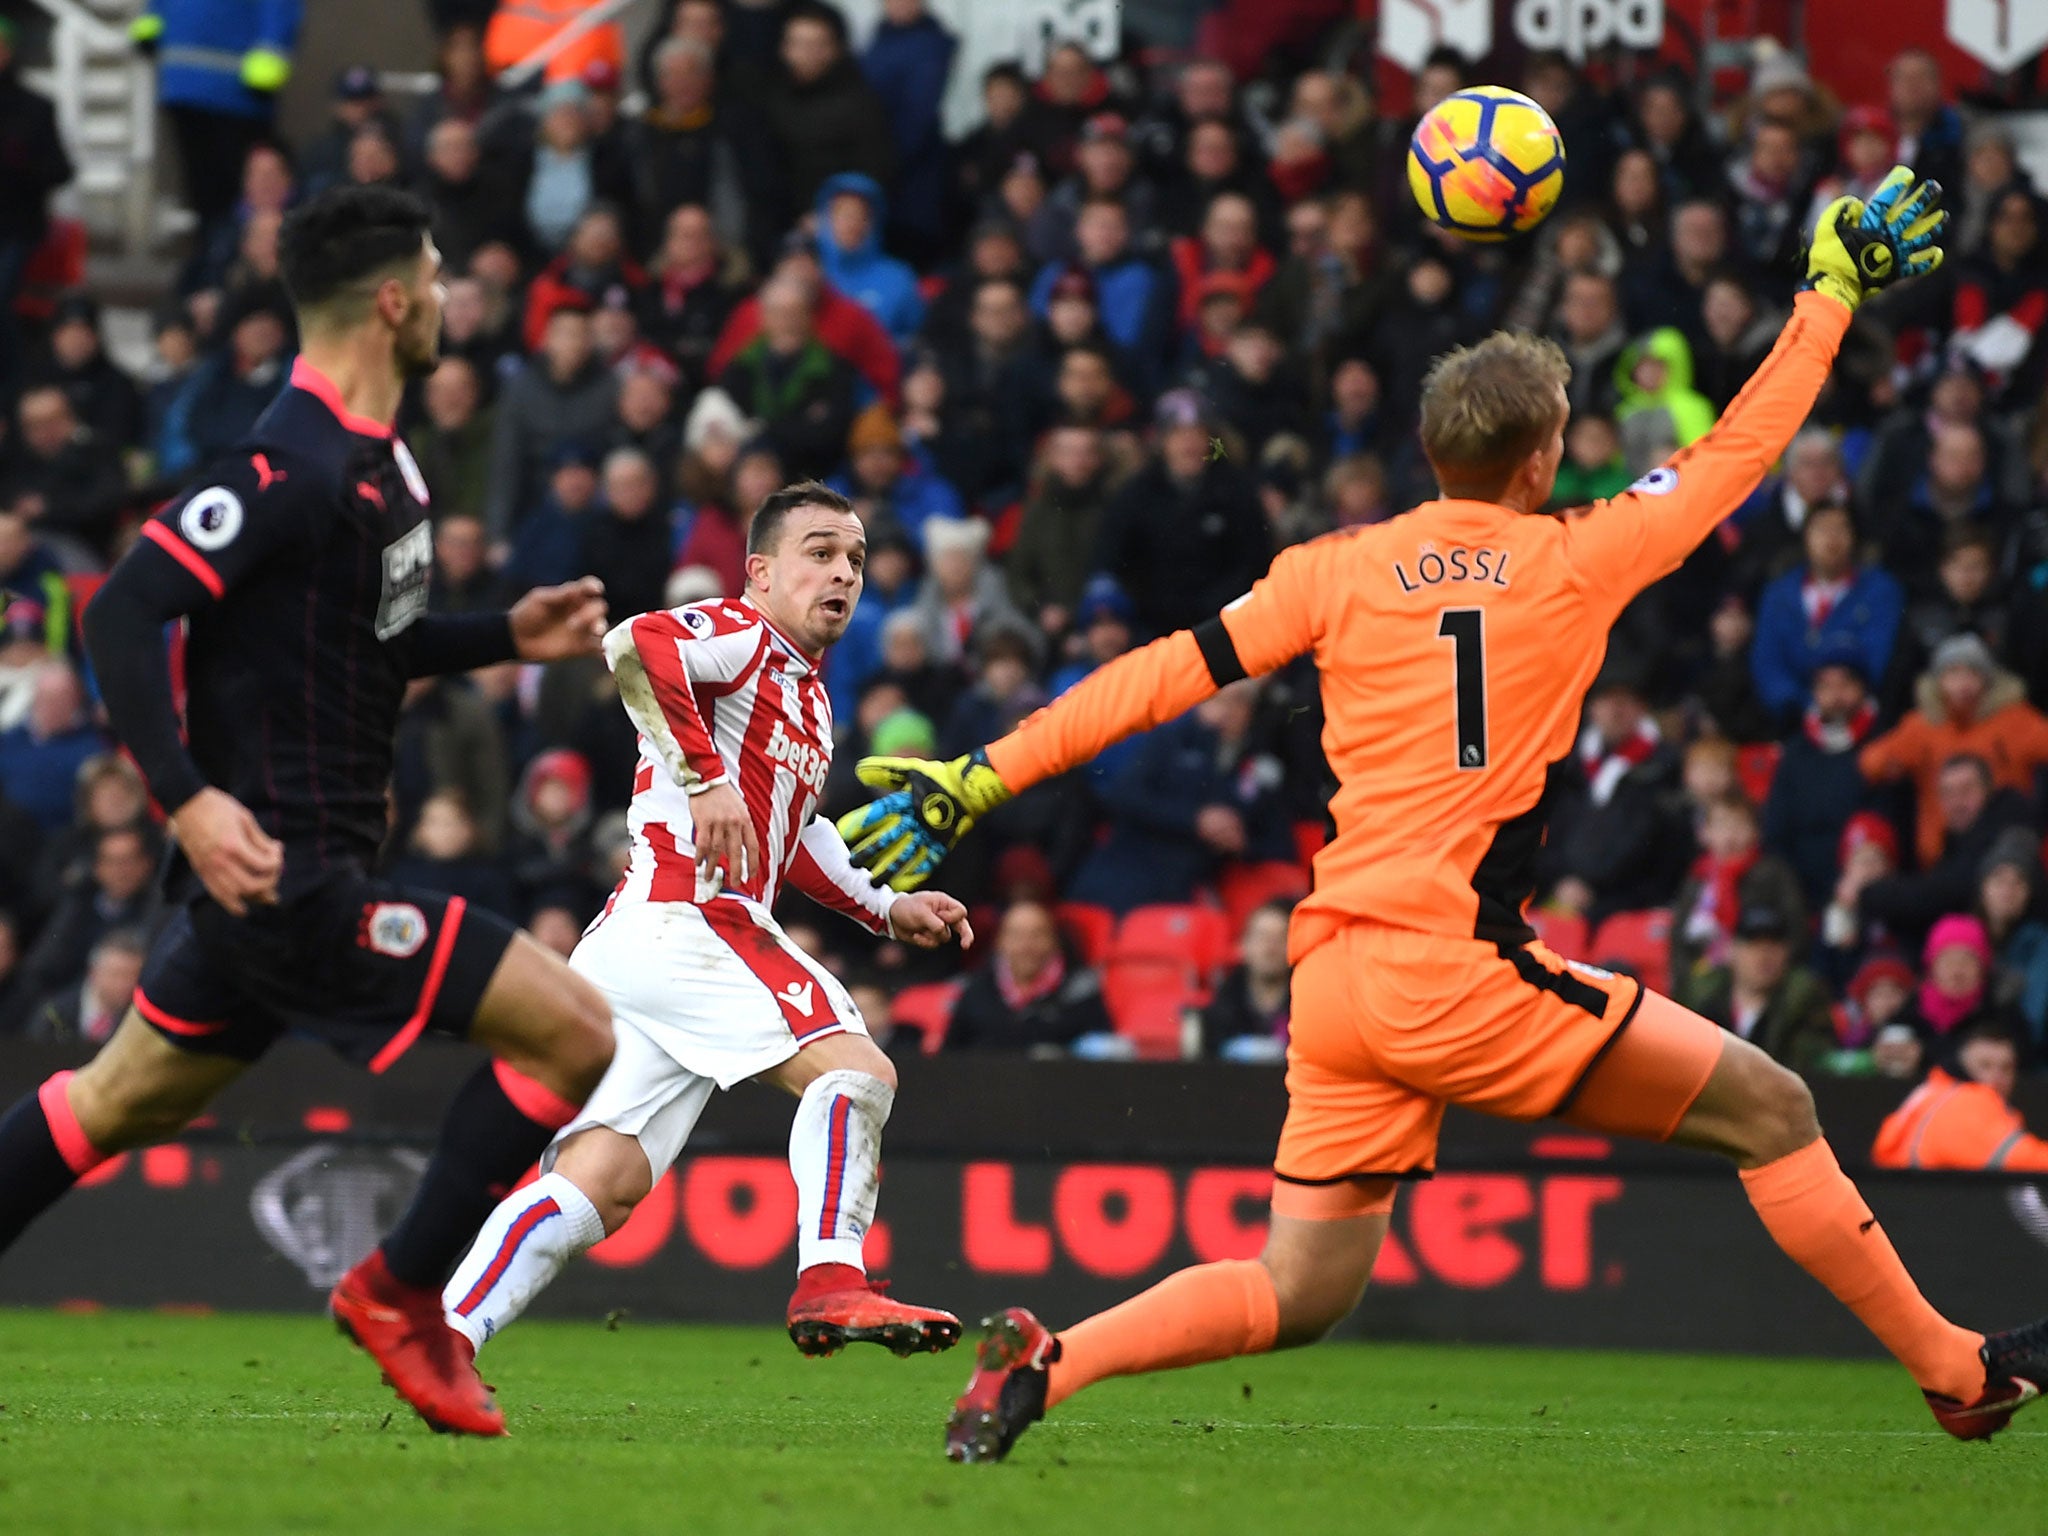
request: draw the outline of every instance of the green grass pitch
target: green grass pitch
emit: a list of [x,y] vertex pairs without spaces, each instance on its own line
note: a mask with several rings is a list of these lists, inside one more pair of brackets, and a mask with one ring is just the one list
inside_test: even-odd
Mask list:
[[899,1361],[870,1348],[808,1362],[774,1329],[529,1322],[484,1355],[515,1433],[505,1442],[460,1441],[430,1434],[378,1384],[374,1369],[319,1319],[247,1316],[65,1315],[0,1311],[0,1531],[24,1533],[601,1533],[1087,1532],[1091,1536],[1210,1532],[1707,1533],[2048,1532],[2048,1410],[2033,1410],[1990,1446],[1954,1444],[1934,1428],[1901,1372],[1879,1364],[1345,1344],[1097,1387],[1030,1432],[1004,1466],[954,1467],[940,1456],[940,1425],[968,1356]]

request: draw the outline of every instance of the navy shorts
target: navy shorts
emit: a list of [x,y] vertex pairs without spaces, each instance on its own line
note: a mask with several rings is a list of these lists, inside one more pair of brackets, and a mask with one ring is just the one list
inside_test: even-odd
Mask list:
[[152,946],[135,997],[136,1010],[165,1038],[183,1049],[253,1062],[284,1033],[310,1036],[372,1072],[386,1071],[425,1031],[464,1038],[499,961],[518,930],[504,919],[469,906],[463,899],[348,873],[330,878],[274,906],[255,906],[238,919],[203,894],[173,915]]

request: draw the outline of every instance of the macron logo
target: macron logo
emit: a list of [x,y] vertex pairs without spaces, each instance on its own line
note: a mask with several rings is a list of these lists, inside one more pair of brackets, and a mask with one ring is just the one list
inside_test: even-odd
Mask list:
[[798,983],[792,982],[778,994],[780,1000],[793,1008],[807,1018],[813,1014],[813,1004],[814,984],[810,982]]
[[791,738],[785,730],[784,722],[778,718],[774,723],[766,748],[766,755],[770,761],[784,766],[814,793],[822,791],[829,768],[829,756],[819,748]]

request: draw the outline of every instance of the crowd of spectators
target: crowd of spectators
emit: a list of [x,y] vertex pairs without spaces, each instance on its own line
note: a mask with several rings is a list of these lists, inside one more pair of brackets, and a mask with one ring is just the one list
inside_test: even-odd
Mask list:
[[[849,809],[863,752],[965,752],[1136,643],[1214,614],[1290,543],[1384,519],[1434,492],[1413,433],[1423,371],[1440,350],[1506,324],[1554,336],[1575,369],[1559,506],[1611,494],[1713,425],[1776,336],[1814,211],[1901,161],[1946,184],[1953,216],[1943,272],[1865,306],[1821,403],[1777,469],[1698,554],[1622,616],[1575,749],[1554,770],[1534,920],[1568,954],[1638,970],[1802,1070],[1916,1076],[1968,1038],[2009,1037],[2022,1073],[2048,1065],[2048,904],[2041,853],[2048,663],[2048,228],[1997,101],[1957,100],[1926,52],[1893,58],[1883,100],[1844,103],[1785,51],[1760,49],[1745,91],[1705,113],[1693,79],[1653,60],[1528,56],[1515,83],[1562,124],[1571,162],[1561,206],[1532,239],[1468,245],[1422,223],[1402,162],[1415,115],[1472,76],[1456,53],[1433,54],[1404,102],[1381,101],[1351,31],[1248,80],[1216,60],[1053,46],[1037,78],[1006,62],[985,72],[978,126],[949,139],[939,114],[957,43],[917,0],[889,0],[863,48],[829,5],[670,0],[645,51],[509,96],[492,84],[479,28],[448,7],[434,91],[397,101],[365,67],[338,78],[329,121],[308,143],[257,142],[215,198],[155,327],[155,365],[136,378],[110,361],[93,295],[76,292],[8,352],[0,483],[0,1027],[40,1037],[104,1035],[156,916],[147,876],[158,842],[141,788],[96,724],[74,613],[150,505],[249,426],[289,372],[294,323],[276,272],[279,218],[333,182],[394,182],[426,199],[449,276],[442,363],[410,395],[401,424],[434,495],[437,607],[464,611],[585,571],[604,577],[615,615],[739,590],[749,509],[784,481],[816,475],[855,498],[870,534],[866,595],[827,672],[840,733],[824,811]],[[1323,833],[1328,786],[1308,661],[1219,697],[999,811],[944,871],[992,936],[949,1008],[948,1049],[1066,1047],[1115,1033],[1117,1000],[1094,969],[1120,916],[1156,904],[1221,904],[1237,931],[1188,1048],[1265,1055],[1286,1037],[1285,905]],[[405,879],[452,888],[567,948],[620,870],[635,744],[601,667],[505,668],[413,685],[400,735],[390,858]],[[796,935],[847,975],[883,1024],[895,994],[957,967],[792,911]]]

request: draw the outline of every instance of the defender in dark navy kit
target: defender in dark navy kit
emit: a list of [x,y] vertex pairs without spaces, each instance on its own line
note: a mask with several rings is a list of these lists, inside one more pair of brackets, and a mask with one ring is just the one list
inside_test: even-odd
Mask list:
[[[286,220],[280,260],[299,312],[304,347],[289,384],[241,444],[148,522],[87,610],[86,640],[114,728],[168,814],[177,849],[167,878],[178,907],[151,952],[131,1012],[93,1063],[54,1077],[0,1120],[0,1249],[92,1166],[118,1151],[172,1136],[282,1033],[314,1035],[373,1072],[383,1072],[426,1031],[475,1040],[496,1058],[460,1090],[413,1205],[380,1247],[341,1280],[331,1300],[337,1322],[376,1357],[394,1386],[436,1429],[500,1435],[504,1422],[462,1339],[444,1325],[438,1288],[500,1194],[522,1174],[597,1083],[612,1053],[609,1011],[597,991],[534,941],[456,897],[397,886],[376,876],[400,705],[409,680],[519,658],[542,661],[597,652],[606,624],[601,585],[590,579],[530,593],[507,613],[445,616],[427,612],[432,557],[425,482],[391,425],[405,382],[436,364],[442,287],[424,205],[388,189],[342,188],[314,200]],[[166,626],[186,621],[186,719],[181,730],[169,680]]]

